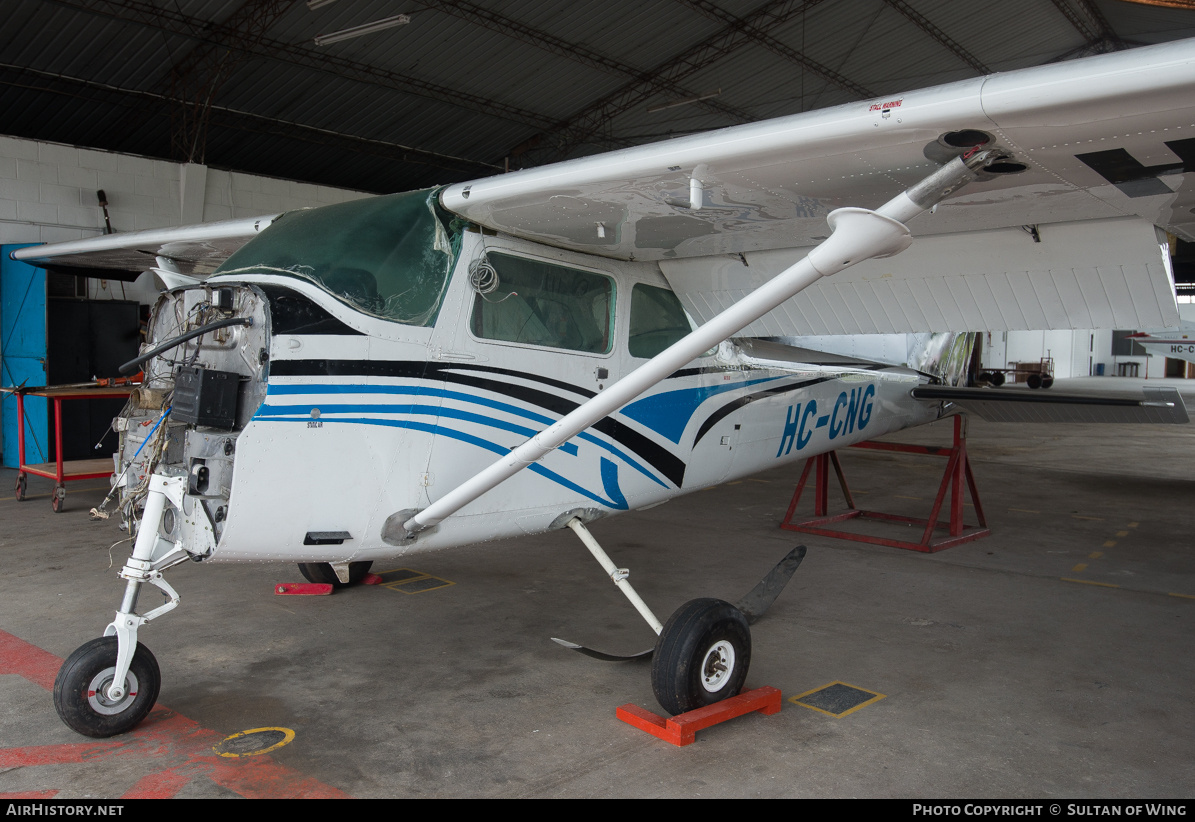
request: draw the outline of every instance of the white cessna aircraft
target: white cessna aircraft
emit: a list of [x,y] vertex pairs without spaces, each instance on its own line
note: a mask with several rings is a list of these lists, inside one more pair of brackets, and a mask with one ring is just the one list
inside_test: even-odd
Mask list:
[[[747,619],[740,609],[718,600],[694,599],[661,625],[588,533],[584,523],[940,417],[973,404],[1001,418],[1015,418],[1017,394],[964,389],[923,371],[843,360],[759,340],[772,336],[1025,328],[1168,327],[1178,322],[1164,231],[1195,241],[1195,198],[1185,164],[1195,161],[1195,40],[974,79],[459,184],[255,219],[97,238],[19,250],[13,256],[40,265],[143,269],[150,258],[170,288],[157,301],[143,354],[127,366],[145,381],[120,418],[116,485],[103,510],[118,511],[136,535],[123,601],[104,635],[69,656],[54,687],[56,709],[69,726],[92,737],[122,733],[148,714],[160,687],[158,664],[137,638],[141,626],[178,605],[163,571],[185,561],[298,561],[308,578],[347,585],[382,558],[567,527],[578,533],[659,634],[652,665],[653,690],[666,710],[679,713],[738,693],[751,656]],[[1187,422],[1178,395],[1115,401],[1026,394],[1030,417]],[[138,594],[146,582],[164,592],[165,604],[138,614]]]

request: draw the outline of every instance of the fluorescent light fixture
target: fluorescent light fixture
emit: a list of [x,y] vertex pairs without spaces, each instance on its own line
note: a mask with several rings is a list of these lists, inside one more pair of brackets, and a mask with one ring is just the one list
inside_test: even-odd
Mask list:
[[410,23],[410,16],[402,14],[328,34],[316,36],[314,40],[315,45],[321,46],[370,34],[390,28]]
[[309,10],[314,11],[336,2],[336,0],[307,0],[306,4]]
[[717,97],[721,94],[721,89],[698,96],[687,98],[648,108],[647,113],[653,113],[676,107],[687,105],[703,101]]

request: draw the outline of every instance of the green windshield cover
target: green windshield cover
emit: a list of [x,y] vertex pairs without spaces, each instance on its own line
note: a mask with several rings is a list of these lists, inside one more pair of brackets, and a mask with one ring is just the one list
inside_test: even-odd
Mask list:
[[360,199],[310,210],[287,212],[218,267],[217,274],[274,273],[308,280],[359,311],[381,318],[410,325],[427,326],[434,324],[460,242],[460,232],[452,229],[438,203],[435,189]]

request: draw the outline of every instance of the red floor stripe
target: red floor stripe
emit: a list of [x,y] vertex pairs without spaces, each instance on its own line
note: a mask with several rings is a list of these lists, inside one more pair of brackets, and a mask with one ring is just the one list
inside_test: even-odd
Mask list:
[[59,790],[47,790],[43,791],[38,791],[7,793],[0,793],[0,801],[7,800],[46,800],[54,798],[58,794]]
[[[211,749],[225,736],[201,726],[194,721],[159,704],[135,730],[112,740],[17,748],[0,748],[0,768],[33,767],[40,765],[91,763],[111,757],[146,760],[157,767],[140,778],[122,798],[169,798],[175,796],[194,777],[206,778],[247,798],[352,798],[344,792],[274,762],[268,754],[252,757],[233,758],[221,757]],[[62,659],[0,630],[0,674],[16,674],[50,691]],[[59,791],[7,795],[13,798],[50,798]]]
[[62,659],[3,631],[0,631],[0,674],[17,674],[47,690],[52,690],[57,673],[62,664]]
[[192,774],[172,769],[143,777],[131,788],[122,795],[121,799],[167,799],[172,798],[192,779]]

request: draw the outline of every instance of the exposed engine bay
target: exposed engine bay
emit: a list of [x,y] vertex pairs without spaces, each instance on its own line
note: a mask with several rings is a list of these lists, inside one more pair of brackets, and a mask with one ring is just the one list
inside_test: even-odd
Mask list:
[[144,369],[142,382],[113,424],[119,435],[114,488],[92,515],[106,519],[119,512],[123,529],[135,534],[149,492],[151,474],[185,480],[179,506],[167,504],[159,530],[160,542],[184,549],[193,560],[209,555],[220,539],[232,488],[237,438],[265,397],[269,355],[270,318],[267,298],[260,289],[250,286],[199,286],[163,293],[152,311],[145,347],[139,357],[122,366],[124,373]]

